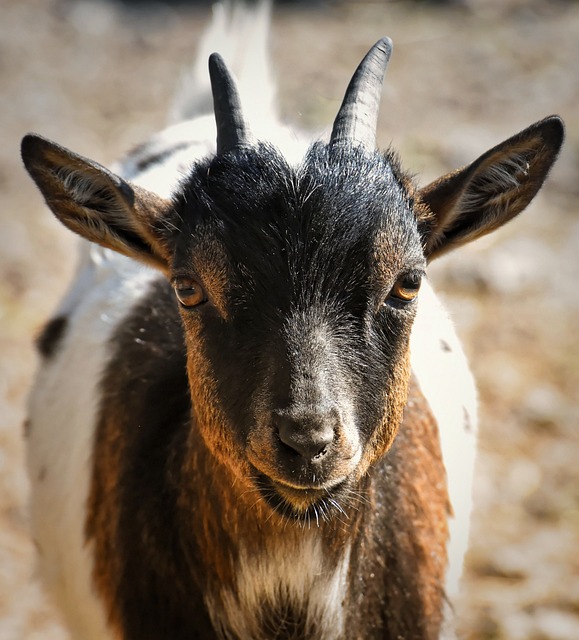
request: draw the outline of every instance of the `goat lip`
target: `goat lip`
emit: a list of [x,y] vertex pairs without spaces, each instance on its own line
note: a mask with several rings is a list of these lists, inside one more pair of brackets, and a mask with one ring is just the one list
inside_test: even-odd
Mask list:
[[277,488],[282,491],[305,492],[318,492],[321,494],[325,494],[336,486],[342,484],[346,478],[340,478],[335,481],[326,482],[296,483],[286,480],[270,479],[271,483]]
[[[257,485],[266,503],[275,511],[285,518],[299,520],[303,519],[310,512],[313,518],[317,518],[316,504],[327,501],[331,499],[334,505],[336,504],[334,497],[347,485],[347,479],[342,479],[334,483],[316,486],[292,485],[284,481],[275,480],[259,472],[257,479]],[[325,514],[323,519],[328,519]],[[338,511],[342,511],[338,506]]]

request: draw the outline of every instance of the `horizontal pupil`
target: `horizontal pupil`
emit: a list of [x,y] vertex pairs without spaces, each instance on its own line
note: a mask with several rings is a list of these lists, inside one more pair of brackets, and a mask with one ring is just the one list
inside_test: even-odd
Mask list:
[[195,306],[200,304],[205,301],[204,292],[200,287],[188,287],[184,288],[176,288],[175,290],[178,300],[185,306]]
[[402,302],[412,302],[416,297],[420,287],[421,281],[420,277],[414,277],[411,275],[402,278],[396,282],[391,291],[390,296],[392,298],[397,299]]
[[414,291],[418,290],[420,286],[420,280],[418,279],[405,279],[407,280],[403,280],[400,284],[400,287],[403,289]]

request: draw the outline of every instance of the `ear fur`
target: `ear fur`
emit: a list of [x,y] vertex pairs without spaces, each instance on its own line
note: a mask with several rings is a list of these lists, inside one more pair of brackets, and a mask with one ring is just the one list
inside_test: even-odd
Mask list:
[[21,146],[22,157],[26,168],[57,218],[71,230],[91,241],[146,263],[166,272],[170,258],[166,240],[168,236],[168,218],[172,208],[170,202],[143,188],[130,184],[100,165],[38,135],[28,134],[23,138]]
[[420,190],[420,198],[428,207],[433,215],[425,240],[425,255],[431,260],[454,248],[469,242],[495,230],[513,218],[527,206],[541,187],[558,154],[564,138],[564,124],[558,116],[551,116],[536,123],[488,151],[473,163],[455,172],[444,176]]

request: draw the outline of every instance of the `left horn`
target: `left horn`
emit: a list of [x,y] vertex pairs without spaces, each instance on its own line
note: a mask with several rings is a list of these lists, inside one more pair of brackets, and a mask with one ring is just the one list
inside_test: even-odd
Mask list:
[[376,147],[376,135],[378,112],[384,76],[392,50],[392,41],[385,36],[377,42],[368,52],[358,67],[351,80],[339,111],[335,119],[330,141],[330,147],[345,145],[358,145],[370,151],[374,151]]
[[243,116],[239,94],[235,82],[222,57],[214,52],[209,58],[209,69],[217,130],[217,155],[249,144],[249,131]]

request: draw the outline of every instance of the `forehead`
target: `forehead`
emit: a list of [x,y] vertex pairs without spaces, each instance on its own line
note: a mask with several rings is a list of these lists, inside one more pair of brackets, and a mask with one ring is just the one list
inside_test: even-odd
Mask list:
[[182,269],[188,264],[197,272],[215,271],[217,263],[252,280],[259,279],[266,287],[287,279],[299,279],[303,286],[320,286],[325,277],[340,281],[342,286],[369,270],[398,271],[408,262],[421,267],[423,260],[420,238],[413,209],[413,186],[401,172],[395,159],[389,155],[373,154],[353,149],[329,151],[326,145],[318,144],[311,148],[300,166],[291,168],[276,150],[265,145],[216,158],[194,170],[174,203],[186,228],[180,236],[177,259]]

